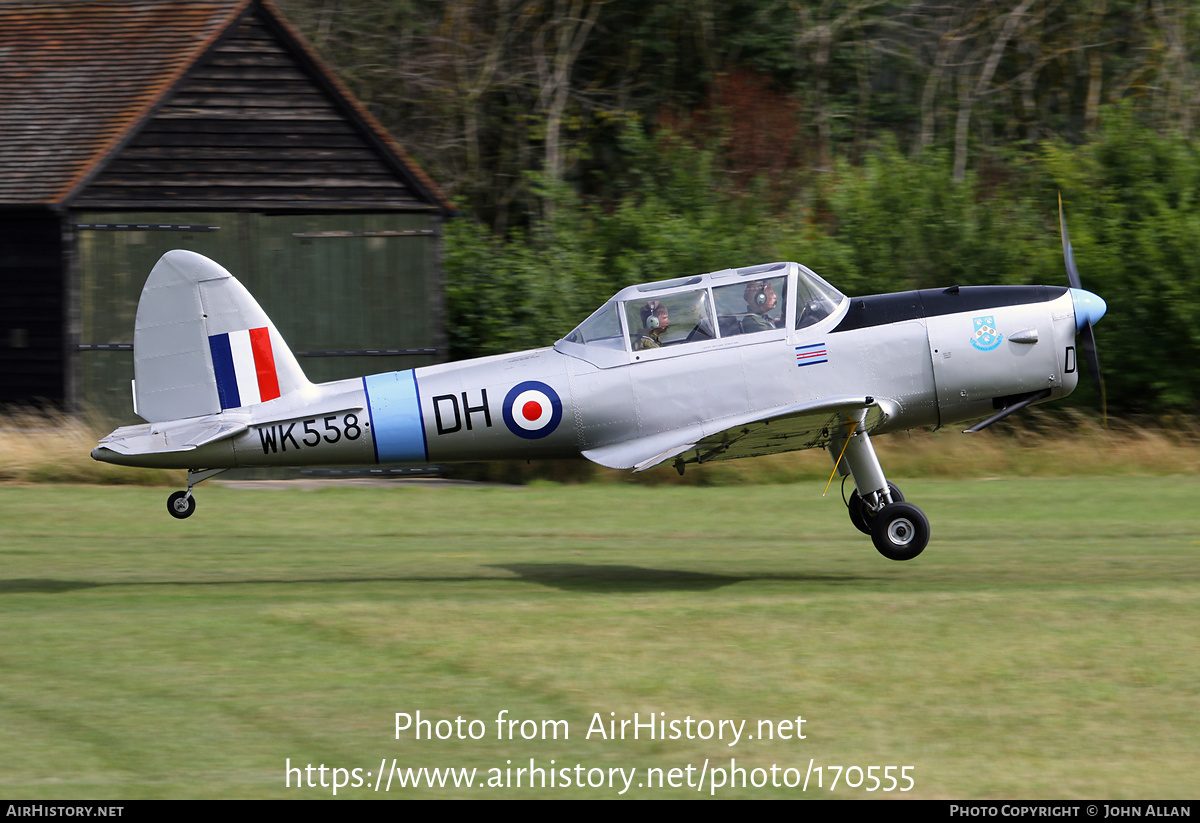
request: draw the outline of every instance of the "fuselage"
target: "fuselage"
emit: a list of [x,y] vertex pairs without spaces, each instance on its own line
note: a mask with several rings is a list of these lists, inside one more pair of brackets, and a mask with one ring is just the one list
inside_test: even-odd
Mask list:
[[[206,416],[117,430],[170,442],[170,427],[222,421],[246,425],[238,434],[189,449],[123,453],[102,443],[92,455],[113,463],[178,468],[427,463],[515,458],[570,458],[607,445],[692,428],[720,429],[722,422],[831,397],[858,395],[888,398],[893,411],[882,431],[939,426],[989,415],[1013,397],[1048,390],[1046,401],[1070,394],[1077,382],[1075,303],[1081,293],[1060,287],[1018,286],[915,291],[849,299],[831,289],[814,297],[810,272],[792,263],[720,272],[656,286],[626,289],[554,347],[307,386],[267,402]],[[660,302],[672,308],[676,338],[658,334],[652,347],[638,348],[647,332],[634,326]],[[774,277],[782,296],[765,315],[772,326],[756,328],[750,285],[769,281],[763,271]],[[741,311],[729,310],[735,296]]]

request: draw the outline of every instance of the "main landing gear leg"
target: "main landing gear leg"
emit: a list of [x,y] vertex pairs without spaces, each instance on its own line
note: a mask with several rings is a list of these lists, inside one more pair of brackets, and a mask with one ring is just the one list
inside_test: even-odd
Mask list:
[[908,560],[920,554],[928,543],[930,532],[928,519],[920,509],[906,502],[899,489],[886,480],[866,430],[858,430],[859,421],[852,421],[854,430],[850,435],[843,433],[831,443],[831,452],[834,456],[843,455],[837,469],[843,476],[851,474],[856,487],[848,502],[850,520],[859,530],[870,535],[875,546],[882,555],[893,560]]
[[196,508],[196,501],[192,494],[193,486],[207,479],[228,470],[224,468],[216,469],[194,470],[188,470],[187,482],[187,491],[178,491],[171,494],[167,502],[167,510],[174,517],[178,519],[184,519],[192,515]]

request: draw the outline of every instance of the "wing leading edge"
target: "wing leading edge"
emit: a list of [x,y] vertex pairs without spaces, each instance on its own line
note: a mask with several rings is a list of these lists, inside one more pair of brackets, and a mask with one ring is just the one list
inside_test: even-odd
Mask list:
[[676,465],[749,457],[827,445],[837,427],[855,419],[859,428],[872,433],[898,414],[899,408],[895,401],[867,396],[845,396],[825,399],[698,425],[619,442],[583,451],[583,457],[609,468],[643,471],[676,457]]

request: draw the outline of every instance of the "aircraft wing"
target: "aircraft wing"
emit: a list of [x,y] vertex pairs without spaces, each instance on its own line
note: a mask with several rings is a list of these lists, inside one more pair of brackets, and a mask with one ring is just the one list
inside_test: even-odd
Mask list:
[[685,463],[700,463],[811,448],[829,443],[832,429],[866,411],[860,427],[869,432],[876,430],[899,412],[899,408],[895,401],[867,396],[844,396],[825,399],[709,423],[620,442],[583,451],[584,457],[606,467],[642,471],[683,454]]
[[99,445],[125,455],[162,453],[193,450],[209,443],[229,438],[247,430],[248,424],[240,421],[218,420],[197,420],[193,419],[162,424],[152,424],[123,427],[118,429],[100,441]]

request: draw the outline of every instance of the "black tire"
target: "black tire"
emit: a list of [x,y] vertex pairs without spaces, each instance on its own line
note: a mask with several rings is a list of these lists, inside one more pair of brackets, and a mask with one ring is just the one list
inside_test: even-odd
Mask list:
[[[859,492],[856,488],[852,493],[847,504],[850,518],[854,526],[863,533],[869,536],[873,536],[872,523],[874,516],[866,507]],[[889,482],[888,484],[893,503],[904,502],[904,498],[899,488]]]
[[186,491],[177,491],[169,496],[167,503],[167,510],[174,517],[178,519],[184,519],[192,515],[196,508],[196,499],[188,494]]
[[872,539],[875,546],[881,554],[889,559],[897,561],[909,560],[919,555],[927,546],[930,535],[929,521],[921,510],[912,504],[900,502],[887,505],[876,514],[872,524]]
[[851,522],[858,530],[869,536],[872,534],[870,514],[867,510],[859,492],[855,489],[852,493],[848,502],[848,511]]

